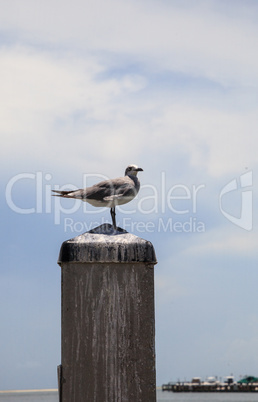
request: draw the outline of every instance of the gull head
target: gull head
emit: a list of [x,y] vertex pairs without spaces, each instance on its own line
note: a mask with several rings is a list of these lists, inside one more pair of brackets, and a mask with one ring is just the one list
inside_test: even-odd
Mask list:
[[132,164],[128,166],[125,171],[125,176],[128,175],[138,176],[137,175],[137,174],[139,171],[143,171],[143,169],[138,167],[137,165]]

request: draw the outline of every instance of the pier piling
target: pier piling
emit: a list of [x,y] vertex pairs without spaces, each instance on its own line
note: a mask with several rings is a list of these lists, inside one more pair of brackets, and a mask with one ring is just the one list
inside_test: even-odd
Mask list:
[[62,333],[61,362],[59,384],[60,402],[156,402],[155,359],[154,338],[155,334],[154,311],[154,266],[156,262],[155,252],[152,244],[119,228],[115,232],[110,224],[105,224],[63,243],[61,247],[58,263],[60,264],[62,273]]

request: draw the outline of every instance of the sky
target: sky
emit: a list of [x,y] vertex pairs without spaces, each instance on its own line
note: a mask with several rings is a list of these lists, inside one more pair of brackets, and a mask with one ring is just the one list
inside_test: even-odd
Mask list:
[[60,363],[61,296],[60,291],[61,273],[57,261],[61,243],[111,219],[108,209],[99,209],[77,202],[50,197],[51,189],[72,189],[85,187],[101,180],[122,176],[127,165],[133,163],[144,169],[139,174],[142,188],[134,201],[117,209],[117,219],[119,226],[153,243],[158,261],[155,267],[156,357],[157,385],[171,381],[211,376],[222,377],[233,374],[237,380],[245,374],[258,375],[257,249],[258,237],[257,179],[258,115],[258,3],[253,0],[158,0],[89,0],[57,1],[10,0],[2,5],[0,16],[0,102],[1,168],[0,172],[1,198],[1,251],[0,292],[1,341],[0,356],[0,389],[57,388],[56,368]]

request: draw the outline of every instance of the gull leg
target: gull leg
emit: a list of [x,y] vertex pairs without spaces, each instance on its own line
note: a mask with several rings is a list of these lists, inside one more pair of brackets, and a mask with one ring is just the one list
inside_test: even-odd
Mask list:
[[116,217],[115,208],[116,207],[114,207],[110,209],[110,211],[112,219],[113,226],[115,230],[117,229],[116,224],[116,220],[115,215]]

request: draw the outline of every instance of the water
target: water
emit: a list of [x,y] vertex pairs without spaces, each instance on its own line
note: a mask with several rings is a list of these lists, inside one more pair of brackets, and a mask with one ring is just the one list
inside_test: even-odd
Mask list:
[[46,391],[42,392],[20,392],[1,393],[0,396],[0,402],[58,402],[58,395],[57,391]]
[[[176,393],[158,390],[157,393],[157,402],[258,402],[258,394],[248,393],[247,394],[239,393],[228,394],[222,393]],[[56,391],[51,391],[47,392],[37,392],[7,393],[0,393],[0,402],[58,402],[58,395]],[[136,401],[129,401],[132,402],[138,402]]]
[[258,394],[248,393],[245,394],[241,393],[209,393],[175,393],[167,391],[163,392],[159,390],[157,392],[157,402],[258,402]]

